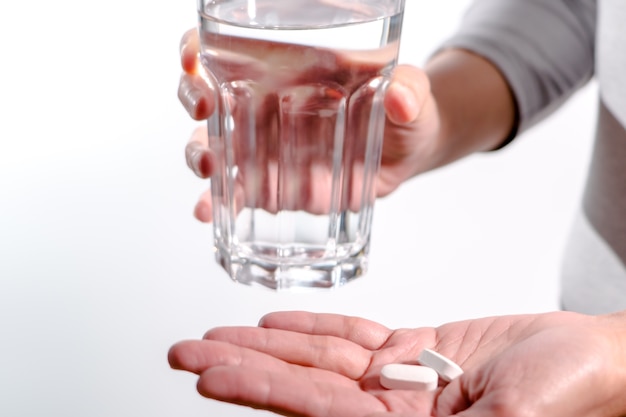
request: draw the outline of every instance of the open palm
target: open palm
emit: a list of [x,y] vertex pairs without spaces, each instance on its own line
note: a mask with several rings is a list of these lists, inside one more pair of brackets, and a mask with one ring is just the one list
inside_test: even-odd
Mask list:
[[[569,395],[586,386],[585,379],[603,366],[599,363],[588,363],[588,369],[580,370],[579,365],[599,346],[575,343],[571,353],[574,362],[565,361],[555,373],[550,367],[551,356],[544,354],[567,340],[588,339],[588,333],[560,331],[571,326],[588,327],[584,316],[564,313],[489,318],[452,323],[436,328],[391,330],[381,325],[364,319],[335,315],[298,312],[282,312],[268,315],[261,320],[259,327],[230,327],[213,329],[206,334],[203,340],[181,342],[170,349],[169,359],[172,367],[193,372],[199,375],[198,390],[202,395],[219,400],[273,411],[279,414],[316,417],[361,417],[369,415],[453,415],[466,409],[489,411],[495,416],[504,415],[502,398],[511,399],[514,392],[531,407],[554,407],[554,402],[547,401],[544,395],[517,389],[520,380],[531,378],[548,381],[554,389]],[[422,348],[432,348],[453,359],[470,372],[434,393],[383,389],[378,382],[380,370],[387,363],[414,363]],[[547,378],[560,378],[573,367],[579,371],[577,377],[568,376],[566,384],[558,386]],[[531,355],[527,364],[523,359],[525,355]],[[432,409],[437,395],[437,410]]]

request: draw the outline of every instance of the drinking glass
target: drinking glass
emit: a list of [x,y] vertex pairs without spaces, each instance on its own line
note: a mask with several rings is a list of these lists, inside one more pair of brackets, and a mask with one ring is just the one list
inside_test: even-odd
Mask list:
[[205,77],[214,91],[213,114],[208,120],[209,146],[214,154],[215,172],[211,179],[215,257],[234,281],[279,290],[334,288],[361,276],[367,271],[376,180],[380,162],[385,120],[383,98],[391,73],[397,62],[405,0],[198,0],[201,59]]

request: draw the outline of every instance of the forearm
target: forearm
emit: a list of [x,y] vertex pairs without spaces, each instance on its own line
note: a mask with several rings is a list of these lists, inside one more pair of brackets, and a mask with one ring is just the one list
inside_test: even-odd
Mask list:
[[425,70],[430,80],[432,93],[435,99],[441,123],[438,141],[439,148],[437,166],[442,166],[473,153],[492,150],[500,146],[509,136],[516,126],[516,107],[514,97],[504,77],[494,65],[487,60],[473,53],[459,49],[447,49],[434,56],[427,64]]

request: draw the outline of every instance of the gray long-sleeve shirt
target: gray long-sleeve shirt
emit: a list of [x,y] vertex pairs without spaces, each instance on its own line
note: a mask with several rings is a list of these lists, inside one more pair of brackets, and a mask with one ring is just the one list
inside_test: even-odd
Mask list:
[[550,114],[593,77],[597,77],[600,93],[597,132],[590,170],[580,211],[573,225],[563,262],[562,287],[562,304],[565,309],[592,314],[597,314],[626,309],[626,29],[626,0],[476,0],[466,14],[459,30],[444,46],[471,50],[488,59],[500,69],[509,83],[516,99],[520,122],[517,132],[523,132]]

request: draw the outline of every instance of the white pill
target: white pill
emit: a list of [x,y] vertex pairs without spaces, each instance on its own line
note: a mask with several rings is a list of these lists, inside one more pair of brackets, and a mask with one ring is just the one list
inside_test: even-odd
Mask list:
[[387,389],[414,390],[427,391],[435,390],[438,385],[438,375],[433,369],[424,366],[404,364],[394,364],[383,365],[380,376],[380,384]]
[[463,374],[462,368],[457,364],[448,358],[430,349],[425,349],[419,354],[418,360],[420,364],[434,369],[442,380],[449,382]]

